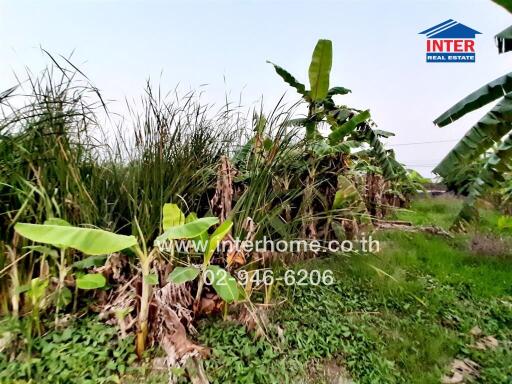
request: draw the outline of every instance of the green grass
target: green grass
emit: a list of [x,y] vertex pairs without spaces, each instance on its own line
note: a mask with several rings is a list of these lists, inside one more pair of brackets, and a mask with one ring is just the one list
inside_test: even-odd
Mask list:
[[[337,282],[331,286],[281,287],[276,301],[288,300],[271,312],[272,327],[267,340],[254,341],[240,326],[210,321],[202,325],[200,341],[213,347],[213,356],[207,363],[208,372],[213,382],[244,382],[243,378],[250,377],[246,382],[262,383],[273,382],[318,382],[310,368],[313,363],[321,364],[325,359],[339,361],[357,383],[438,383],[454,358],[470,358],[481,365],[479,381],[483,383],[503,383],[512,381],[512,258],[475,257],[468,250],[468,236],[457,236],[453,241],[422,233],[387,232],[377,234],[383,245],[381,253],[331,257],[307,261],[295,268],[333,270]],[[397,215],[418,224],[447,226],[456,214],[458,201],[444,198],[414,202],[413,211]],[[500,343],[496,350],[478,351],[469,346],[475,341],[469,332],[477,324],[486,335],[494,335]],[[485,230],[493,230],[493,212],[485,212]]]
[[416,225],[430,225],[434,224],[447,229],[451,226],[454,218],[456,217],[462,206],[462,200],[451,196],[442,196],[444,197],[430,198],[425,198],[414,200],[409,208],[399,210],[396,214],[396,218],[399,220],[409,221]]
[[[463,205],[463,199],[450,195],[442,195],[444,196],[422,198],[414,200],[409,208],[398,210],[395,215],[396,219],[410,222],[415,225],[436,225],[447,230],[452,226],[454,220],[457,216]],[[479,211],[480,217],[473,230],[486,232],[490,231],[494,232],[498,231],[496,226],[498,219],[501,215],[497,211],[480,202]]]

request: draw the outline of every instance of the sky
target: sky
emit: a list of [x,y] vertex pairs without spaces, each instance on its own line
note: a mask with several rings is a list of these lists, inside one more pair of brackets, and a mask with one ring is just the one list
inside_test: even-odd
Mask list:
[[[276,74],[266,60],[278,63],[305,83],[312,50],[320,37],[333,41],[333,62],[330,84],[352,89],[351,94],[337,98],[336,102],[360,109],[369,109],[380,129],[393,132],[397,135],[387,140],[389,146],[395,150],[399,161],[427,176],[432,169],[464,134],[490,108],[477,110],[445,128],[437,128],[431,121],[469,93],[509,71],[512,54],[498,55],[493,36],[512,23],[512,16],[489,0],[446,0],[442,1],[398,0],[371,0],[335,1],[315,0],[161,1],[99,0],[47,1],[0,0],[0,92],[16,83],[14,72],[22,76],[26,67],[36,73],[50,63],[40,47],[54,54],[67,56],[73,51],[72,60],[100,90],[104,98],[115,101],[110,104],[111,110],[121,112],[125,101],[139,97],[148,78],[159,83],[164,91],[177,87],[184,92],[193,89],[203,91],[203,101],[222,105],[227,97],[234,102],[241,97],[244,107],[256,106],[262,99],[266,106],[274,106],[284,93],[290,103],[299,98]],[[476,63],[425,63],[425,37],[417,33],[451,18],[481,32],[476,38]]]

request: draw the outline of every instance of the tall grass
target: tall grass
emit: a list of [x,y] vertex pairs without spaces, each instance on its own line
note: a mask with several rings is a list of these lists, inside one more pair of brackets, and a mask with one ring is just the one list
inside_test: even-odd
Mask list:
[[[236,179],[239,189],[232,215],[237,217],[237,231],[241,234],[241,222],[249,216],[261,225],[261,230],[277,232],[276,223],[284,208],[301,191],[292,189],[283,174],[293,177],[293,164],[301,155],[298,133],[286,125],[292,112],[281,103],[259,128],[258,135],[265,139],[265,151],[254,145],[253,122],[245,117],[241,110],[227,105],[217,108],[202,103],[198,94],[191,92],[180,96],[177,91],[166,94],[148,82],[139,102],[128,104],[128,116],[121,120],[111,115],[99,92],[80,71],[65,59],[59,60],[50,56],[53,64],[36,76],[27,72],[27,80],[20,81],[16,90],[2,93],[0,131],[0,224],[1,228],[0,285],[3,309],[7,308],[8,288],[12,297],[16,288],[29,282],[42,268],[38,256],[22,249],[23,243],[15,236],[12,227],[19,221],[41,223],[52,217],[62,218],[76,225],[92,225],[127,234],[136,233],[134,220],[139,224],[146,241],[150,242],[161,230],[162,205],[169,202],[177,203],[186,212],[196,212],[200,217],[211,211],[210,202],[214,194],[218,162],[223,155],[233,158],[241,158],[240,171]],[[249,149],[245,158],[239,154],[244,146]],[[101,117],[107,117],[107,123],[100,124]]]

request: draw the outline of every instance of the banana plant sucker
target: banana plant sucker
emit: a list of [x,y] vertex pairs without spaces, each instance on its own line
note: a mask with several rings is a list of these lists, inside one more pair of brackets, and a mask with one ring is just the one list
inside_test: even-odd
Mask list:
[[142,277],[142,288],[140,304],[140,311],[138,315],[138,323],[136,347],[136,351],[139,358],[141,358],[145,349],[148,332],[148,325],[149,309],[152,292],[152,287],[149,281],[148,277],[150,274],[151,263],[154,258],[156,252],[158,252],[158,248],[153,248],[148,254],[146,249],[141,249],[140,245],[135,245],[134,249],[141,263]]

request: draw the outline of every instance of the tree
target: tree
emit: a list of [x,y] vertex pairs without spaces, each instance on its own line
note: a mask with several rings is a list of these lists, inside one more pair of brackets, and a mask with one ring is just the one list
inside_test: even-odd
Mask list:
[[[434,172],[446,179],[453,177],[453,170],[468,166],[484,157],[484,163],[474,180],[469,183],[466,201],[454,224],[454,228],[462,229],[465,223],[474,219],[478,213],[474,207],[476,200],[486,191],[502,182],[511,169],[512,147],[512,71],[483,86],[460,101],[436,119],[434,123],[440,127],[447,125],[465,115],[496,100],[500,101],[471,128],[440,163],[435,167]],[[512,50],[512,25],[503,31],[496,35],[496,42],[500,54]],[[512,5],[509,1],[498,0],[494,1],[512,13]]]

